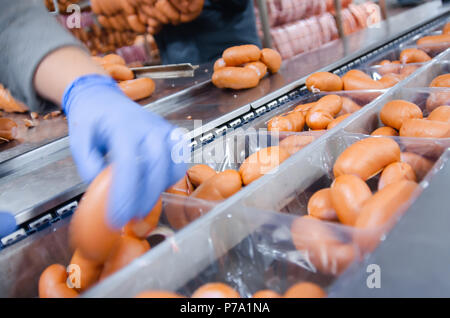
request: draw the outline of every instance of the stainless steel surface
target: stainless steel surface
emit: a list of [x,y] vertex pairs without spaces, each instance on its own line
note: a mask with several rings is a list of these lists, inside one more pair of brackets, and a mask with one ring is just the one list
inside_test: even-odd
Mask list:
[[267,48],[271,48],[272,46],[272,40],[270,30],[270,24],[268,16],[267,5],[266,0],[257,0],[256,3],[258,7],[259,11],[260,19],[262,27],[263,35],[263,47]]
[[197,65],[193,65],[189,63],[183,63],[181,64],[160,65],[154,66],[148,66],[131,68],[137,78],[146,77],[156,79],[180,78],[185,77],[194,77],[195,73],[195,70],[200,67]]
[[335,14],[338,31],[339,36],[342,40],[345,36],[345,35],[343,27],[342,8],[342,5],[341,0],[334,0],[334,6],[336,14]]
[[[171,121],[189,130],[191,137],[197,136],[216,128],[249,112],[252,108],[257,109],[269,102],[276,100],[293,89],[301,86],[309,73],[321,70],[333,70],[407,32],[418,27],[431,20],[448,12],[448,7],[442,7],[439,1],[435,1],[396,16],[382,23],[377,27],[353,34],[343,40],[335,41],[316,51],[295,57],[285,62],[279,73],[263,79],[258,87],[249,90],[234,92],[215,88],[210,81],[212,65],[202,65],[197,69],[195,78],[182,78],[167,80],[155,80],[157,89],[154,95],[141,103],[146,108],[162,115]],[[41,147],[44,134],[39,134],[41,145],[30,147],[26,152],[36,149],[23,157],[19,156],[20,152],[15,156],[11,156],[9,151],[2,153],[8,157],[6,168],[1,167],[0,171],[8,171],[2,177],[0,184],[5,190],[0,195],[0,209],[5,209],[14,213],[19,222],[34,217],[82,192],[85,187],[78,177],[75,166],[70,156],[67,138],[64,138],[65,133],[56,134],[60,136],[58,143],[52,143],[45,147]],[[64,123],[61,129],[67,129]],[[57,130],[53,126],[50,130]],[[200,124],[196,121],[201,120]]]

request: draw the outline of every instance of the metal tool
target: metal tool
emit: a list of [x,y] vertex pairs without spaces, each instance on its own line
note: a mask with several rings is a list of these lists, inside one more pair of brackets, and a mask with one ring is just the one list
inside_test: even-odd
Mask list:
[[141,67],[131,68],[137,78],[147,77],[157,79],[177,78],[186,77],[194,77],[195,71],[199,66],[197,65],[193,65],[190,63],[183,63],[181,64],[160,65],[154,66],[147,66]]

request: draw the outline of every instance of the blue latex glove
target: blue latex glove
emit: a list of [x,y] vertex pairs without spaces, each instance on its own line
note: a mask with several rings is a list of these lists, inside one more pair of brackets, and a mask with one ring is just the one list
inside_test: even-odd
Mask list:
[[182,178],[186,170],[185,163],[173,162],[171,154],[173,147],[177,149],[186,148],[180,131],[160,117],[147,111],[124,95],[114,80],[109,77],[100,75],[86,75],[75,80],[65,91],[62,104],[68,120],[71,151],[80,175],[86,183],[90,183],[106,166],[105,154],[108,154],[108,159],[113,165],[113,180],[108,205],[108,222],[115,228],[120,228],[133,218],[144,218],[152,208],[162,192]]
[[8,235],[15,231],[17,227],[15,218],[12,214],[5,212],[0,212],[0,238],[1,238]]

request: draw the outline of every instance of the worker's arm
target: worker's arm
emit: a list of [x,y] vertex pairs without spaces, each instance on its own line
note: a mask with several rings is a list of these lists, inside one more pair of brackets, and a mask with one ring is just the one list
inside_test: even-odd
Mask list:
[[[175,131],[173,126],[162,118],[147,111],[124,95],[114,80],[103,72],[80,47],[78,42],[71,37],[45,10],[41,1],[26,0],[0,1],[0,39],[2,46],[0,53],[0,60],[5,60],[7,64],[0,63],[0,79],[16,96],[23,97],[24,101],[34,109],[39,108],[36,103],[38,95],[61,106],[68,119],[71,152],[81,177],[87,182],[92,181],[107,164],[113,164],[113,183],[111,187],[108,205],[108,220],[111,226],[120,228],[133,218],[142,218],[150,211],[162,192],[184,176],[185,166],[181,159],[172,154],[174,147],[184,148],[185,143]],[[108,153],[108,162],[105,158]]]

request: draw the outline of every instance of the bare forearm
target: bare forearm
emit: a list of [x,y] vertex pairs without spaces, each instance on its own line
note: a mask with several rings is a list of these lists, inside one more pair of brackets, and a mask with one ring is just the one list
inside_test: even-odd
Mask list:
[[106,74],[103,68],[96,64],[87,53],[77,47],[63,47],[49,54],[42,60],[37,69],[34,78],[34,86],[38,94],[45,99],[49,100],[58,105],[61,105],[62,98],[66,87],[78,77],[89,74]]

